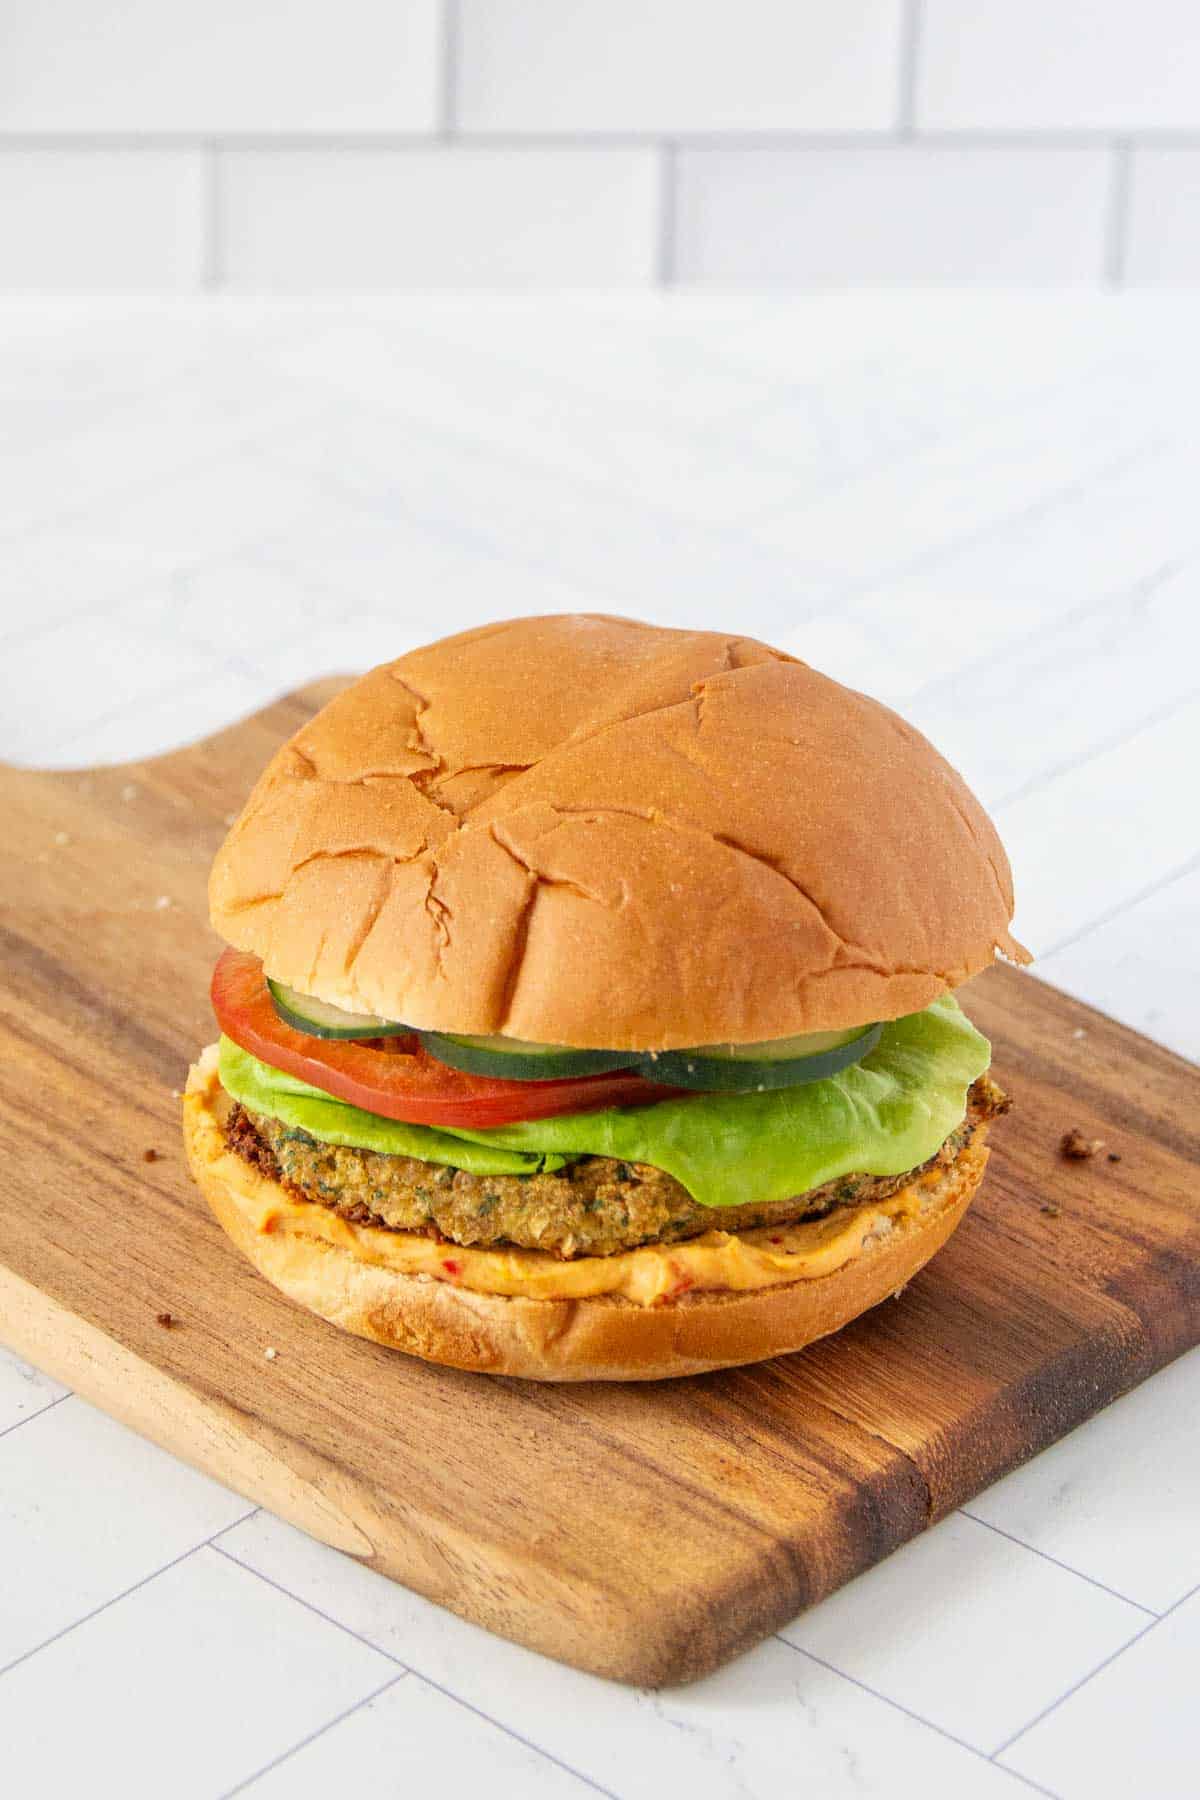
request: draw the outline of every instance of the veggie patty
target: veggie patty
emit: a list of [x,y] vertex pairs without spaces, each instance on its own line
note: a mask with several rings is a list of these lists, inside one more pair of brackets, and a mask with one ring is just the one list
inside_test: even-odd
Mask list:
[[923,1169],[953,1161],[983,1122],[1008,1109],[1007,1097],[986,1074],[970,1086],[966,1117],[925,1165],[888,1177],[850,1174],[793,1198],[763,1205],[717,1208],[699,1205],[673,1176],[650,1165],[585,1155],[552,1174],[481,1175],[409,1157],[330,1145],[280,1121],[230,1102],[225,1127],[229,1147],[290,1190],[335,1210],[354,1223],[428,1232],[463,1245],[512,1245],[555,1252],[563,1257],[609,1254],[651,1242],[676,1242],[714,1230],[740,1231],[826,1213],[835,1206],[881,1199],[899,1190]]

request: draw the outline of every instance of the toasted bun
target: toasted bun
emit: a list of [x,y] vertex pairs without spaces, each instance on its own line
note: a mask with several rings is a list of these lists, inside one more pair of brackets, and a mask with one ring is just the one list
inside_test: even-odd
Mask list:
[[883,706],[754,641],[580,614],[512,621],[446,639],[375,669],[327,706],[274,756],[216,858],[210,888],[213,926],[236,947],[261,955],[268,975],[334,1004],[434,1029],[597,1047],[655,1049],[724,1041],[746,1042],[900,1016],[921,1009],[1002,954],[1028,960],[1008,931],[1013,889],[998,834],[962,780],[919,733]]
[[[840,1327],[900,1289],[945,1242],[963,1215],[981,1180],[988,1154],[981,1125],[955,1162],[906,1189],[912,1204],[884,1233],[871,1236],[836,1272],[756,1289],[695,1291],[647,1306],[611,1296],[551,1300],[483,1292],[424,1274],[407,1274],[369,1260],[349,1245],[263,1226],[276,1202],[294,1216],[298,1205],[278,1184],[229,1150],[220,1127],[215,1067],[204,1060],[192,1073],[185,1099],[184,1133],[191,1172],[222,1227],[260,1272],[290,1298],[338,1327],[394,1349],[458,1368],[553,1381],[660,1379],[756,1361],[797,1350]],[[669,1252],[651,1244],[631,1255],[658,1258]]]

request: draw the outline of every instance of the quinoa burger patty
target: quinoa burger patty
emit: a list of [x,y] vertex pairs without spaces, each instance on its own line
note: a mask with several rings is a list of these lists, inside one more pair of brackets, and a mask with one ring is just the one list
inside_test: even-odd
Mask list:
[[986,1122],[1008,1108],[1002,1090],[985,1074],[970,1087],[966,1118],[925,1165],[893,1176],[847,1175],[801,1195],[770,1204],[718,1209],[699,1205],[675,1178],[653,1166],[587,1155],[551,1174],[484,1176],[412,1158],[332,1145],[235,1104],[228,1112],[224,1131],[230,1148],[295,1194],[333,1209],[353,1223],[429,1232],[464,1246],[511,1245],[554,1252],[562,1257],[607,1255],[652,1242],[678,1242],[711,1230],[739,1231],[823,1214],[835,1206],[880,1200],[898,1191],[924,1169],[952,1162]]

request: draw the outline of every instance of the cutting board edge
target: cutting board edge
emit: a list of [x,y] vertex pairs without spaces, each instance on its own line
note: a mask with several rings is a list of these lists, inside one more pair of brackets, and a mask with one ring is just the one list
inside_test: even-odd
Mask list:
[[31,1362],[79,1396],[206,1475],[293,1523],[321,1542],[357,1557],[370,1556],[374,1546],[353,1521],[293,1468],[272,1448],[268,1426],[255,1435],[234,1405],[204,1395],[167,1373],[0,1263],[0,1338],[13,1352]]
[[[318,1541],[365,1564],[476,1626],[598,1677],[650,1690],[690,1684],[714,1672],[939,1523],[1007,1473],[1019,1468],[1200,1343],[1200,1313],[1191,1338],[1151,1347],[1126,1380],[1095,1391],[1095,1402],[1062,1414],[1020,1458],[984,1473],[946,1505],[936,1506],[930,1478],[912,1452],[877,1430],[872,1433],[901,1469],[912,1469],[928,1497],[923,1517],[912,1529],[901,1528],[886,1549],[865,1551],[859,1563],[814,1592],[803,1582],[802,1544],[781,1538],[767,1543],[754,1571],[731,1564],[726,1613],[718,1614],[710,1596],[678,1605],[679,1595],[634,1597],[594,1587],[586,1599],[605,1616],[605,1630],[574,1633],[572,1616],[581,1594],[570,1594],[570,1605],[546,1608],[540,1628],[524,1629],[507,1616],[487,1617],[462,1577],[442,1587],[421,1578],[421,1567],[397,1552],[387,1533],[372,1535],[312,1477],[297,1470],[295,1460],[308,1461],[336,1488],[339,1472],[318,1454],[219,1399],[195,1391],[0,1264],[0,1341],[87,1401],[180,1460]],[[470,1569],[451,1533],[436,1548],[439,1560]],[[863,1424],[825,1399],[822,1403],[846,1425],[861,1431]],[[422,1536],[435,1536],[434,1522],[421,1518]],[[528,1583],[528,1560],[515,1574]],[[485,1546],[494,1563],[498,1548]]]
[[[338,1550],[479,1627],[596,1676],[647,1689],[688,1684],[716,1670],[798,1614],[806,1602],[785,1583],[746,1582],[746,1569],[730,1566],[730,1598],[739,1603],[716,1630],[707,1603],[690,1601],[672,1610],[670,1597],[621,1595],[600,1585],[570,1592],[547,1571],[510,1557],[514,1582],[535,1595],[539,1579],[556,1593],[558,1605],[545,1607],[535,1628],[525,1630],[502,1608],[491,1617],[477,1604],[479,1589],[471,1580],[469,1557],[451,1529],[439,1538],[437,1523],[422,1516],[420,1537],[432,1543],[433,1558],[413,1563],[400,1549],[414,1534],[370,1534],[323,1488],[346,1485],[353,1501],[354,1490],[323,1457],[216,1397],[206,1397],[0,1264],[0,1342],[118,1422],[205,1475],[329,1547]],[[604,1630],[574,1628],[573,1614],[581,1599],[604,1618]],[[466,1572],[442,1586],[421,1577],[431,1561]],[[294,1459],[311,1463],[318,1475],[300,1473]],[[501,1554],[494,1544],[487,1547],[494,1568]],[[765,1573],[771,1559],[764,1555],[757,1574]],[[521,1621],[538,1621],[532,1606]]]

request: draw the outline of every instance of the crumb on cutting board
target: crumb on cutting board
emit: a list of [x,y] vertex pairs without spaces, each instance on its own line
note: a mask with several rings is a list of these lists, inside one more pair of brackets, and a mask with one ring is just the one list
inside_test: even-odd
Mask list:
[[1087,1137],[1077,1128],[1073,1128],[1062,1135],[1059,1147],[1061,1156],[1068,1160],[1086,1160],[1094,1157],[1103,1146],[1103,1140]]

